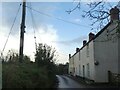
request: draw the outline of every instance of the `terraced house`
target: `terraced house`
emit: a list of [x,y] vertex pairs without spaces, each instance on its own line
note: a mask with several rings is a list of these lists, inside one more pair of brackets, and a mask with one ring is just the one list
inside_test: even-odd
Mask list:
[[94,81],[95,82],[109,82],[109,72],[113,73],[120,74],[120,30],[119,9],[116,7],[115,7],[110,10],[110,22],[101,30],[95,35],[93,33],[89,33],[89,39],[88,41],[84,40],[83,42],[83,46],[80,48],[76,48],[76,53],[73,55],[69,54],[69,72],[71,75],[83,77]]

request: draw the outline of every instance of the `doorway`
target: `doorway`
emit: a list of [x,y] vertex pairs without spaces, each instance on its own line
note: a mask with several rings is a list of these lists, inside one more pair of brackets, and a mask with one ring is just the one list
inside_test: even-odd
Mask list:
[[85,78],[85,66],[83,64],[83,78]]

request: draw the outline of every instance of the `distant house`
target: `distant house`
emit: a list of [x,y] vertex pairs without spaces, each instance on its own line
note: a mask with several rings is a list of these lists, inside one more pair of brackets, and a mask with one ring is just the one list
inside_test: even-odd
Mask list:
[[110,10],[110,19],[111,19],[109,23],[101,30],[95,35],[93,33],[89,33],[89,39],[88,43],[85,39],[83,42],[83,46],[80,48],[76,48],[76,53],[73,55],[69,54],[69,73],[75,76],[77,75],[78,76],[86,78],[94,81],[95,82],[108,82],[108,73],[109,71],[113,73],[119,73],[120,75],[120,30],[119,9],[116,7],[115,7]]

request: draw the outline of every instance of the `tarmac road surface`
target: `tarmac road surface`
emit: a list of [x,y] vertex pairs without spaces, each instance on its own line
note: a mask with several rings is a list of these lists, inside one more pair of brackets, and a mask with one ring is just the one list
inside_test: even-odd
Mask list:
[[[113,90],[118,90],[118,88],[119,87],[114,86],[116,87],[112,86],[105,86],[107,85],[98,86],[84,85],[86,84],[79,83],[76,81],[64,75],[56,75],[56,77],[57,77],[59,82],[58,85],[58,89],[56,90],[59,90],[63,88],[69,88],[69,90],[70,90],[70,89],[74,90],[76,88],[77,89],[78,88],[81,90],[87,88],[91,89],[90,88],[92,89],[93,88],[112,88]],[[80,89],[80,88],[81,88],[82,89]],[[74,89],[73,89],[73,88],[74,88]],[[117,88],[117,89],[116,89],[116,88]]]
[[59,83],[58,86],[58,88],[90,88],[85,86],[86,85],[81,84],[70,78],[66,76],[62,75],[56,75],[58,79]]

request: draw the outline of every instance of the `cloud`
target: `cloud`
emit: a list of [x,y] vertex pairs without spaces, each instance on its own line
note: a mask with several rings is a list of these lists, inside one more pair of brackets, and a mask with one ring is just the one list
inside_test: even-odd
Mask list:
[[[45,43],[53,47],[55,47],[59,55],[57,58],[58,60],[58,62],[64,62],[68,61],[68,53],[64,52],[66,51],[69,52],[69,48],[68,47],[68,51],[64,49],[65,48],[61,45],[59,45],[59,38],[57,33],[57,29],[55,29],[53,25],[48,25],[47,23],[49,22],[48,18],[37,13],[34,13],[35,16],[34,16],[36,23],[37,28],[36,33],[36,39],[37,43]],[[19,5],[21,3],[3,3],[2,8],[3,11],[0,11],[2,14],[2,24],[0,24],[0,29],[1,27],[0,34],[0,50],[1,52],[3,48],[7,37],[10,29],[11,25],[12,24]],[[32,60],[34,59],[35,45],[34,34],[34,30],[32,28],[32,22],[30,17],[30,13],[28,12],[27,11],[26,18],[26,30],[24,41],[24,54],[29,55]],[[17,50],[19,53],[19,47],[20,41],[19,43],[20,37],[20,30],[21,16],[21,12],[19,12],[19,14],[17,18],[13,29],[10,37],[9,38],[9,39],[4,52],[4,56],[8,51],[8,50],[13,49]],[[60,8],[50,4],[51,5],[47,4],[50,6],[46,6],[46,7],[43,5],[45,7],[44,10],[37,6],[33,5],[33,9],[34,8],[38,10],[43,10],[45,12],[53,14],[53,17],[55,13],[54,12]],[[76,42],[76,40],[67,40],[68,44],[74,42]],[[62,42],[66,44],[66,41],[64,41]],[[40,6],[42,7],[42,2]],[[52,42],[54,41],[58,41],[58,42]],[[9,14],[10,13],[12,14]]]
[[77,43],[78,44],[82,42],[82,41],[87,39],[87,36],[82,36],[71,40],[61,41],[52,41],[53,43],[57,43],[65,45],[71,45]]
[[78,18],[77,18],[73,20],[73,22],[78,23],[80,23],[82,21]]
[[[57,45],[55,43],[51,43],[51,41],[56,40],[57,40],[57,34],[56,29],[54,29],[52,25],[47,25],[43,27],[39,27],[39,29],[40,30],[36,31],[36,35],[37,43],[45,43],[54,47],[57,48]],[[28,55],[29,56],[33,59],[34,59],[35,45],[34,35],[33,30],[29,28],[30,30],[23,35],[25,35],[24,40],[24,54]],[[19,36],[17,33],[16,35],[12,35],[10,36],[4,52],[5,56],[6,54],[8,51],[8,50],[15,49],[19,51],[19,39],[20,41]],[[0,46],[0,50],[1,52],[3,48],[6,41],[8,32],[9,32],[9,29],[6,25],[5,27],[1,26],[2,29],[0,31],[0,41],[1,41]],[[26,29],[28,29],[27,27]]]
[[[22,10],[20,6],[20,3],[13,2],[5,3],[3,1],[2,5],[0,13],[1,13],[2,17],[2,24],[5,25],[6,25],[10,27],[13,22],[14,19],[18,11],[19,8],[19,12],[17,16],[16,22],[20,22],[21,20],[20,21],[21,14],[21,10]],[[18,25],[18,23],[15,24]]]
[[[19,42],[19,38],[18,35],[13,35],[15,36],[9,36],[9,39],[6,45],[5,51],[5,55],[8,51],[8,50],[12,49],[15,48],[13,49],[18,49],[19,45],[18,46]],[[0,31],[0,42],[1,40],[0,45],[0,51],[2,51],[8,36],[9,31],[10,29],[6,26],[0,26],[1,30]]]
[[[59,45],[57,44],[62,43],[66,44],[67,43],[60,41],[62,42],[51,42],[53,41],[57,41],[59,40],[58,36],[57,31],[52,25],[46,25],[38,27],[38,30],[36,32],[36,39],[37,43],[45,43],[53,47],[55,47],[55,48],[57,51],[57,60],[58,62],[56,63],[64,63],[68,62],[68,55],[69,51],[68,53],[69,49],[66,53],[64,50],[65,47]],[[26,27],[26,33],[24,35],[24,54],[28,55],[32,60],[34,60],[35,46],[34,34],[34,30],[32,29],[30,28],[32,27]],[[17,34],[12,35],[10,35],[9,39],[3,54],[6,55],[8,51],[9,50],[13,49],[17,51],[18,53],[19,51],[19,45],[20,41],[19,43],[20,38],[19,37],[20,33]],[[5,26],[0,26],[0,28],[3,28],[0,31],[0,42],[1,40],[0,47],[0,51],[2,51],[4,45],[8,35],[9,31],[9,27]],[[82,38],[79,38],[81,37],[77,38],[73,40],[67,41],[68,45],[70,43],[76,42],[80,41],[78,40]]]
[[[6,26],[11,27],[11,25],[13,22],[15,18],[17,12],[19,8],[19,7],[21,8],[20,9],[15,22],[14,29],[17,29],[11,34],[15,34],[19,28],[21,21],[21,17],[22,13],[21,15],[22,10],[22,6],[20,7],[20,3],[21,2],[2,2],[4,3],[0,3],[0,13],[3,13],[1,14],[0,15],[2,19],[2,25],[8,25]],[[54,14],[54,12],[58,9],[59,9],[58,7],[51,4],[50,3],[28,3],[26,4],[29,8],[30,6],[30,4],[31,4],[32,8],[39,11],[43,13],[49,13],[50,15]],[[50,18],[51,17],[46,17],[45,15],[41,15],[41,14],[34,11],[32,11],[33,13],[33,17],[35,21],[36,26],[40,26],[41,24],[48,23],[48,22]],[[32,20],[30,12],[30,9],[28,8],[26,8],[26,24],[28,27],[32,26]],[[43,8],[44,6],[44,10]]]
[[66,64],[64,63],[68,62],[68,54],[61,51],[58,52],[59,57],[58,58],[58,62],[61,63]]
[[39,27],[38,31],[36,32],[36,36],[37,42],[41,43],[45,43],[49,45],[51,45],[55,47],[56,47],[56,44],[51,42],[51,41],[56,40],[58,40],[57,30],[51,25],[49,25],[45,26]]
[[[66,55],[61,55],[61,53],[59,49],[61,47],[58,47],[57,43],[53,43],[52,41],[58,41],[58,36],[57,31],[54,27],[53,25],[43,24],[46,23],[47,23],[46,18],[46,16],[44,19],[44,16],[39,18],[38,17],[39,14],[35,14],[38,15],[35,17],[36,23],[37,21],[36,26],[37,26],[36,29],[37,29],[36,32],[36,39],[37,43],[45,43],[51,46],[56,49],[59,55],[57,58],[59,63],[60,62],[67,60],[66,59]],[[19,4],[18,2],[17,4],[12,2],[13,3],[4,3],[1,5],[0,3],[1,8],[0,13],[1,11],[2,15],[0,18],[2,18],[2,22],[0,24],[0,54],[3,49],[5,43],[9,32],[12,24],[15,17],[15,15],[17,11]],[[29,11],[26,15],[26,31],[25,29],[26,33],[24,35],[24,54],[28,55],[33,61],[34,59],[35,47],[34,32],[31,21],[29,13]],[[20,31],[21,15],[19,11],[19,14],[17,18],[14,26],[8,41],[3,54],[5,55],[7,54],[9,50],[13,49],[17,51],[18,53],[19,51],[19,47],[20,41],[19,43],[20,37]],[[53,13],[59,8],[48,4],[50,6],[43,9],[47,12],[48,10],[51,13]],[[8,15],[9,13],[13,13],[9,15]],[[43,10],[42,8],[41,10]]]
[[55,41],[51,41],[54,43],[58,44],[59,48],[59,53],[58,51],[59,56],[59,60],[58,58],[59,62],[64,63],[69,62],[68,59],[69,59],[68,55],[70,54],[74,54],[76,47],[79,47],[77,48],[81,47],[83,40],[87,40],[88,37],[86,36],[82,36],[75,38],[71,40]]

